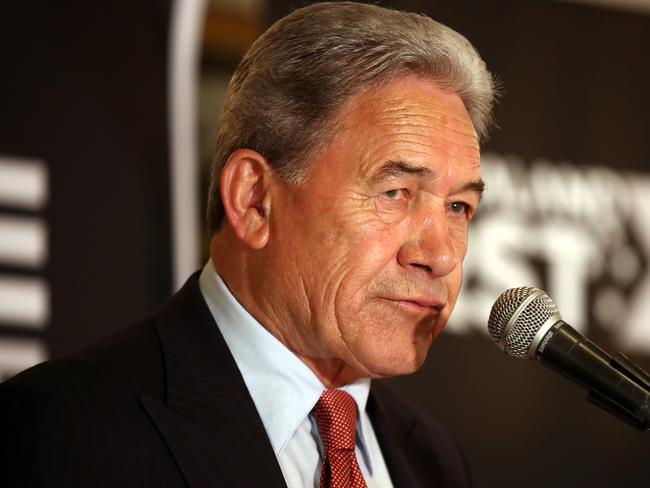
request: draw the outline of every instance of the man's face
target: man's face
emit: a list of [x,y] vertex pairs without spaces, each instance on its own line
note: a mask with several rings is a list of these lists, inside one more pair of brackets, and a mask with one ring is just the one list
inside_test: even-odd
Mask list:
[[281,184],[274,190],[270,244],[276,260],[272,260],[280,286],[274,290],[275,298],[284,305],[295,332],[284,338],[299,356],[317,361],[342,360],[341,365],[362,376],[378,377],[409,373],[420,367],[433,340],[441,332],[454,306],[461,283],[462,261],[466,252],[468,224],[477,207],[481,190],[479,145],[473,126],[460,98],[416,77],[405,77],[352,97],[343,110],[340,127],[332,142],[314,157],[303,185]]

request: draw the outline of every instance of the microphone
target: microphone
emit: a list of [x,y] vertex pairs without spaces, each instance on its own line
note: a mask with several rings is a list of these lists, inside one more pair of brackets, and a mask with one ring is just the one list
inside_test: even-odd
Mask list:
[[640,430],[650,429],[650,375],[621,353],[612,356],[583,336],[563,320],[553,300],[543,291],[533,287],[510,288],[500,295],[492,307],[488,322],[489,335],[505,353],[516,358],[534,359],[588,390],[587,400]]

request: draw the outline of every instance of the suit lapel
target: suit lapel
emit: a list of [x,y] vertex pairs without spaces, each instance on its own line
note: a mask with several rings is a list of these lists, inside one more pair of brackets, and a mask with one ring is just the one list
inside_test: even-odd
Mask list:
[[398,428],[394,417],[388,411],[381,396],[373,383],[369,396],[367,406],[367,412],[372,424],[394,487],[397,488],[408,488],[420,485],[409,467],[409,463],[404,450],[404,445],[407,441],[407,437],[406,433]]
[[140,401],[174,456],[190,488],[217,486],[285,487],[285,482],[260,418],[239,371],[202,297],[198,284],[198,274],[194,274],[155,319],[165,363],[166,379],[166,393],[165,404],[148,395],[143,395]]

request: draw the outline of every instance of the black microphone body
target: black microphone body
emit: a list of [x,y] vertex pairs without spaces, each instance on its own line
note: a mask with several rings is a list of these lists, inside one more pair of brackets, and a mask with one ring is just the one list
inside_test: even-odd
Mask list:
[[[629,372],[617,370],[615,359],[562,320],[560,320],[548,330],[542,339],[534,357],[541,363],[588,390],[598,398],[608,399],[621,407],[639,421],[638,428],[650,428],[650,385],[644,385],[642,379],[629,377]],[[592,402],[604,408],[605,406],[590,398]]]
[[620,353],[611,356],[578,332],[563,320],[553,300],[543,291],[533,287],[522,287],[508,289],[498,298],[492,308],[488,323],[488,333],[504,352],[513,357],[524,359],[534,359],[588,390],[587,400],[641,430],[650,429],[650,375]]

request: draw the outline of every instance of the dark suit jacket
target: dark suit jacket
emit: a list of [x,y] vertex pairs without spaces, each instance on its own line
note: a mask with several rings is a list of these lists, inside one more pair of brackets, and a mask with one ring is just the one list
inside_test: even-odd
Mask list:
[[[94,348],[69,358],[44,363],[18,375],[0,386],[0,485],[5,487],[42,486],[101,487],[284,487],[285,483],[262,423],[237,367],[203,299],[198,286],[198,275],[194,275],[159,313]],[[445,432],[426,420],[382,385],[373,384],[367,408],[395,487],[468,487],[470,483],[465,460],[458,447]]]

